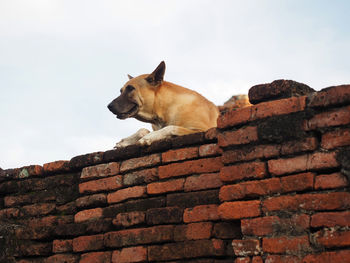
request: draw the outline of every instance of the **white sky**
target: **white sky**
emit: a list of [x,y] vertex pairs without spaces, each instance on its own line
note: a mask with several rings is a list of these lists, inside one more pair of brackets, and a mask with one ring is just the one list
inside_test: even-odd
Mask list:
[[323,1],[319,0],[252,0],[246,1],[224,0],[139,0],[120,1],[56,0],[0,0],[0,167],[4,169],[32,164],[41,164],[57,160],[68,160],[74,156],[96,151],[105,151],[111,149],[117,141],[142,127],[150,128],[150,124],[144,124],[133,119],[122,121],[115,118],[106,107],[111,100],[118,96],[119,90],[127,79],[127,74],[136,75],[149,73],[164,59],[167,65],[165,80],[196,90],[217,104],[222,104],[233,95],[247,93],[251,86],[283,78],[302,82],[318,90],[331,85],[350,83],[350,2],[346,0]]

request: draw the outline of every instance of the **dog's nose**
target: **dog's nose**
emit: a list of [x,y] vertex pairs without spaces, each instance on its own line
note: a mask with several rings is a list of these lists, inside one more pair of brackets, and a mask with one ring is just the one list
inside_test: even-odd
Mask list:
[[110,111],[112,110],[112,103],[109,103],[108,106],[107,106]]

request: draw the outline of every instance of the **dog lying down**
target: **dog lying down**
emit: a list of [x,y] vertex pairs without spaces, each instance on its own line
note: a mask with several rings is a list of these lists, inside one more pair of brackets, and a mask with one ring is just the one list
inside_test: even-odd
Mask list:
[[144,122],[151,123],[154,131],[151,132],[146,129],[141,129],[134,134],[122,140],[116,144],[115,148],[124,147],[133,144],[149,145],[155,141],[167,138],[205,131],[213,127],[217,127],[217,119],[219,115],[219,110],[214,104],[195,91],[185,88],[163,80],[165,69],[165,64],[163,60],[151,74],[146,74],[135,77],[128,75],[129,79],[122,88],[120,96],[115,99],[108,105],[108,109],[120,119],[124,119],[132,117]]

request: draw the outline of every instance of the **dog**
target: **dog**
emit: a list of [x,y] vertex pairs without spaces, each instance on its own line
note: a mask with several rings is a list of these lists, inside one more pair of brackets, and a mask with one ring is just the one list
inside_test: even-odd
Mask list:
[[134,118],[143,122],[152,123],[153,133],[146,129],[141,129],[134,134],[118,142],[114,148],[121,148],[132,144],[149,145],[155,141],[177,136],[185,135],[193,133],[202,132],[217,126],[217,119],[219,115],[218,107],[198,93],[194,91],[172,83],[163,80],[166,66],[163,60],[151,74],[145,74],[135,77],[128,75],[129,79],[121,89],[121,94],[108,105],[108,109],[119,119]]

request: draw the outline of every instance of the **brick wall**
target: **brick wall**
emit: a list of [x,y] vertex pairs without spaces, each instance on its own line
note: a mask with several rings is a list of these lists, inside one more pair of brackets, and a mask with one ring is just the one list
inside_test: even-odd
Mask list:
[[180,137],[154,143],[150,147],[130,146],[123,149],[78,156],[69,161],[60,161],[38,166],[31,166],[1,171],[0,182],[0,262],[107,262],[182,262],[223,263],[228,262],[243,263],[350,262],[350,86],[338,86],[307,95],[263,102],[244,108],[225,108],[218,120],[218,127],[207,132]]

